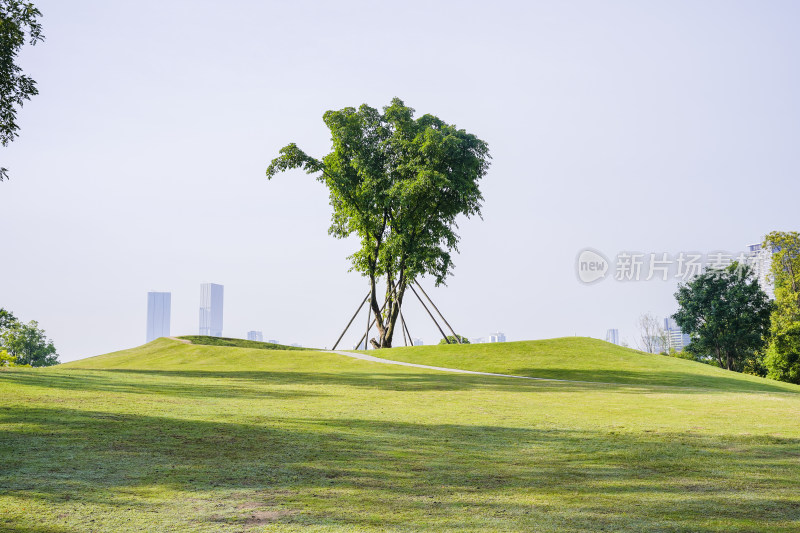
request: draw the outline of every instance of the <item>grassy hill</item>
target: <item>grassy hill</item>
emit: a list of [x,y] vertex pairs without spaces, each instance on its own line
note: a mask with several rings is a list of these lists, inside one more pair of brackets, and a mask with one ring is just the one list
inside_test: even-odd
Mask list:
[[607,384],[544,382],[448,373],[355,360],[331,353],[198,345],[163,339],[132,349],[45,369],[6,369],[0,376],[0,531],[51,533],[73,531],[422,531],[797,531],[800,525],[800,388],[711,368],[705,365],[626,350],[587,338],[489,345],[398,348],[370,354],[440,366],[613,383]]
[[193,344],[234,347],[251,348],[270,350],[303,350],[307,348],[277,344],[268,342],[254,341],[242,339],[195,335],[179,336],[178,339],[187,340]]
[[573,380],[632,384],[676,386],[751,391],[799,391],[798,387],[794,385],[728,371],[698,362],[650,354],[591,338],[579,337],[568,337],[544,340],[498,343],[453,345],[439,345],[395,348],[379,351],[361,352],[389,359],[435,366],[525,376]]

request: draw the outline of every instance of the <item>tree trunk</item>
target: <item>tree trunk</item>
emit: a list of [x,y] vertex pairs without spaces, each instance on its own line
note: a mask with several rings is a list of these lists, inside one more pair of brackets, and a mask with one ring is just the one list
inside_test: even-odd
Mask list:
[[387,289],[383,308],[378,305],[377,292],[377,285],[374,276],[370,275],[370,307],[376,317],[376,323],[379,335],[377,339],[369,339],[370,344],[375,348],[392,348],[392,341],[400,311],[406,286],[403,274],[402,272],[396,285],[390,276],[387,276]]

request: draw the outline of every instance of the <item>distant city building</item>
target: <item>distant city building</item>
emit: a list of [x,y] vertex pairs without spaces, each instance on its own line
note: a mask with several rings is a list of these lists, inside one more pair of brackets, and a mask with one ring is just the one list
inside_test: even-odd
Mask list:
[[355,345],[354,345],[353,349],[356,350],[365,350],[367,349],[366,345],[366,341],[364,341],[359,344]]
[[278,340],[270,339],[266,342],[274,344],[279,344],[279,342]]
[[420,346],[424,345],[424,343],[421,339],[415,338],[414,338],[412,342],[413,346]]
[[619,337],[619,333],[618,329],[607,329],[605,340],[613,344],[618,345],[620,344]]
[[211,283],[203,283],[201,286],[201,299],[199,317],[199,335],[221,337],[223,328],[223,295],[224,289],[223,285]]
[[774,300],[774,284],[770,281],[769,277],[771,269],[773,252],[762,247],[760,243],[748,245],[748,253],[749,263],[753,268],[755,277],[759,282],[762,289],[767,294],[769,298]]
[[171,292],[148,292],[147,323],[147,342],[150,342],[158,338],[170,336],[171,298]]
[[262,342],[263,342],[263,335],[262,331],[257,331],[253,330],[255,331],[249,331],[247,334],[247,340]]
[[500,332],[495,332],[490,335],[490,339],[489,342],[492,343],[502,342],[506,342],[506,337],[504,333]]
[[688,334],[683,333],[672,318],[664,318],[664,328],[666,335],[668,346],[666,347],[660,347],[659,351],[665,351],[674,350],[677,352],[681,352],[692,341]]
[[486,342],[484,341],[486,340],[482,337],[477,337],[479,338],[470,338],[469,340],[471,344],[478,344]]

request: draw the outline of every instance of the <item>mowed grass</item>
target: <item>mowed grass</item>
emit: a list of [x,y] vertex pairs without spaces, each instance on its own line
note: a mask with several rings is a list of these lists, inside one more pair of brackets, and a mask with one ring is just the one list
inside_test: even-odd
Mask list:
[[218,337],[195,335],[180,336],[179,339],[187,340],[193,344],[204,345],[250,348],[273,350],[303,350],[307,348],[284,345],[267,342],[246,340],[245,339]]
[[576,338],[490,346],[398,349],[370,353],[428,364],[509,373],[548,371],[553,375],[615,384],[547,382],[455,374],[367,362],[315,351],[286,351],[189,345],[162,339],[138,348],[45,369],[11,369],[0,372],[0,530],[44,532],[91,531],[450,531],[797,531],[800,527],[800,388],[722,371],[694,363],[628,351],[603,352],[600,344]]
[[453,344],[395,348],[378,351],[360,352],[388,359],[435,366],[524,376],[585,381],[691,387],[749,391],[800,391],[795,385],[732,372],[701,363],[633,350],[592,338],[580,337],[567,337],[546,340],[457,345]]

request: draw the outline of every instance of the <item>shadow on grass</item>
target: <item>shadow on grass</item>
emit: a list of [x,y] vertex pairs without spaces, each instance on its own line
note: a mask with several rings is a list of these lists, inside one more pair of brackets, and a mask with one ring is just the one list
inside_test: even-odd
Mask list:
[[[575,390],[601,390],[637,394],[651,390],[679,394],[706,394],[718,392],[760,392],[798,394],[779,385],[755,382],[749,383],[732,377],[718,376],[705,378],[669,371],[654,373],[633,371],[552,369],[523,368],[510,371],[515,375],[567,380],[576,382],[542,381],[430,371],[415,371],[411,368],[392,367],[396,372],[327,372],[249,371],[161,370],[137,369],[67,370],[37,373],[13,372],[0,372],[0,379],[27,385],[60,388],[71,390],[88,390],[195,397],[213,397],[286,398],[323,395],[319,392],[265,389],[264,385],[311,385],[342,386],[395,391],[461,391],[484,389],[517,392],[546,392],[555,388]],[[374,363],[379,370],[383,364]],[[134,379],[125,379],[132,376],[139,376]]]
[[744,381],[734,373],[731,377],[724,375],[707,376],[688,373],[658,369],[651,372],[641,371],[615,370],[592,369],[588,370],[557,368],[518,368],[507,373],[516,375],[582,381],[592,381],[625,385],[682,387],[703,389],[707,391],[719,390],[733,392],[781,392],[793,394],[797,394],[798,390],[793,390],[783,384],[758,381]]
[[[211,378],[220,378],[220,382],[216,384],[214,379],[208,379],[200,383],[194,380],[178,381],[161,379],[166,374],[144,372],[158,380],[146,381],[141,379],[129,380],[124,379],[143,372],[124,370],[71,370],[67,372],[51,373],[29,372],[0,372],[0,383],[5,382],[29,386],[75,390],[96,391],[196,398],[214,397],[221,398],[265,398],[288,399],[325,395],[318,392],[292,390],[280,391],[264,388],[265,380],[241,379],[241,383],[231,383],[231,377],[215,373]],[[181,375],[177,373],[171,377],[180,378],[200,378],[204,376]],[[255,386],[260,383],[261,387]]]
[[[206,491],[218,492],[221,506],[232,493],[264,494],[282,508],[301,510],[281,517],[282,522],[362,529],[371,527],[419,529],[423,524],[439,524],[443,529],[465,528],[541,530],[690,531],[796,531],[800,524],[800,440],[763,437],[721,437],[680,434],[641,434],[460,425],[401,423],[356,419],[308,419],[266,418],[257,424],[183,420],[162,416],[101,413],[83,409],[10,407],[0,411],[1,491],[44,502],[56,510],[67,498],[109,509],[142,506],[152,512],[153,500],[136,500],[135,489],[160,486],[190,494]],[[195,517],[207,523],[234,524],[236,517],[218,514]]]

